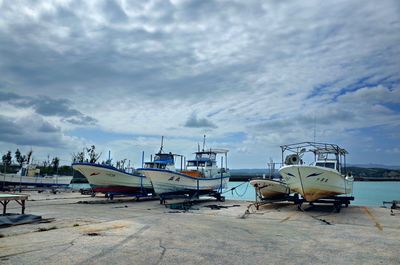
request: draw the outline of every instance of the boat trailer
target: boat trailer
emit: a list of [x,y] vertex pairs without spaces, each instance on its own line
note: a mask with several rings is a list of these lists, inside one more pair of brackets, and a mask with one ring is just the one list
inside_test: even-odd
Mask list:
[[[300,198],[300,195],[296,193],[297,194],[292,194],[286,195],[276,199],[265,199],[257,196],[256,199],[256,209],[258,210],[261,205],[268,203],[284,202],[287,201],[292,202],[297,206],[299,210],[303,210],[302,209],[301,207],[303,203],[308,202],[304,198]],[[319,204],[333,204],[334,208],[337,213],[339,213],[343,205],[347,208],[351,201],[355,200],[353,196],[332,196],[330,197],[322,198],[312,202],[309,202],[310,205]]]
[[394,210],[400,211],[400,200],[395,200],[391,201],[383,201],[383,204],[385,208],[387,204],[392,206],[390,206],[391,211],[391,215],[395,215]]
[[[191,205],[192,205],[199,200],[200,196],[207,196],[216,198],[217,200],[222,202],[225,201],[225,197],[221,195],[221,193],[217,191],[211,191],[191,190],[186,190],[182,191],[170,192],[159,195],[160,200],[160,204],[167,206],[165,207],[176,208],[189,209]],[[167,200],[171,200],[172,199],[181,199],[181,201],[177,203],[168,203]]]
[[[119,192],[115,191],[109,192],[111,191],[105,192],[100,192],[104,194],[104,197],[110,200],[113,200],[115,196],[134,197],[137,201],[141,198],[155,198],[156,196],[154,192],[150,192],[144,189],[138,192]],[[86,189],[81,189],[79,190],[82,195],[90,195],[91,197],[95,197],[97,192],[92,189],[93,188],[90,188]]]

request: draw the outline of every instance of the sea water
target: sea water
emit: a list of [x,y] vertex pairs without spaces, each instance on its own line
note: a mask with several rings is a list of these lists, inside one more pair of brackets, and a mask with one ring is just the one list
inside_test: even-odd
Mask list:
[[[367,206],[383,206],[382,201],[387,201],[400,200],[400,182],[389,181],[369,182],[361,182],[355,181],[353,187],[353,191],[354,201],[351,202],[352,205]],[[223,195],[228,199],[245,200],[254,201],[256,196],[254,187],[249,184],[249,182],[229,182],[228,188]],[[234,190],[230,191],[228,190],[234,188]]]

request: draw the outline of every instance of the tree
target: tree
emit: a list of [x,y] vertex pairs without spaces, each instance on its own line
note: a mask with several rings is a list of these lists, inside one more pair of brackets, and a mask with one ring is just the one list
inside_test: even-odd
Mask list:
[[87,162],[92,163],[96,163],[99,158],[100,158],[101,154],[102,153],[98,154],[95,151],[95,147],[93,144],[90,148],[86,148],[87,152],[89,155],[89,161]]
[[30,161],[30,160],[33,152],[34,151],[30,150],[27,155],[27,159],[26,160],[29,165]]
[[11,166],[12,162],[12,160],[11,151],[8,151],[7,154],[6,154],[2,156],[2,160],[4,167],[4,173],[6,173],[7,169],[7,167]]
[[79,152],[75,154],[74,152],[72,155],[72,159],[74,163],[80,162],[84,162],[84,152]]
[[54,157],[52,161],[53,172],[57,172],[58,174],[59,161],[60,161],[58,157]]
[[25,155],[21,155],[21,153],[18,148],[15,153],[15,158],[18,164],[22,167],[22,164],[27,161],[27,157]]

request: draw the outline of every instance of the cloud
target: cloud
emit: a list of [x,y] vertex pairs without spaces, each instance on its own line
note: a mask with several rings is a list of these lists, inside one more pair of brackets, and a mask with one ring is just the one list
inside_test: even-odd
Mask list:
[[53,99],[47,96],[42,96],[42,95],[35,97],[21,96],[14,93],[6,92],[0,92],[0,102],[5,102],[20,108],[33,108],[37,114],[45,116],[55,116],[63,118],[62,120],[76,125],[94,125],[98,121],[94,118],[83,114],[79,111],[71,107],[73,101],[66,99]]
[[[379,127],[395,146],[399,141],[395,136],[399,127],[399,110],[400,28],[399,9],[395,1],[385,1],[377,5],[373,2],[341,1],[307,2],[301,1],[279,2],[251,1],[174,1],[137,2],[125,1],[88,1],[81,3],[70,1],[58,1],[49,3],[25,1],[6,1],[1,3],[0,30],[0,93],[1,115],[16,119],[33,114],[39,115],[53,126],[59,127],[64,135],[78,127],[91,126],[95,130],[120,134],[132,133],[148,137],[160,134],[194,141],[193,128],[209,129],[212,138],[229,143],[233,150],[246,150],[245,156],[236,156],[232,162],[266,164],[258,154],[277,149],[277,143],[313,138],[314,118],[316,118],[317,139],[342,142],[354,147],[360,139],[376,139],[369,143],[377,147],[384,145],[385,137],[379,139],[369,136],[368,128]],[[223,141],[224,137],[235,132],[246,133],[246,140]],[[359,159],[372,159],[360,153]]]
[[209,120],[205,118],[197,118],[197,117],[196,113],[192,113],[185,123],[184,127],[197,128],[217,128],[217,126]]
[[65,147],[67,146],[60,129],[43,120],[40,116],[36,115],[19,119],[15,119],[1,115],[0,116],[0,138],[3,142],[7,142],[12,144],[26,146],[24,145],[33,146],[40,146],[56,148]]

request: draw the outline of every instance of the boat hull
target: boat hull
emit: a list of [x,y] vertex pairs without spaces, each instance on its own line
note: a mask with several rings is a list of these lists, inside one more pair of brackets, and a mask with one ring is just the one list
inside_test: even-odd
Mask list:
[[20,176],[16,174],[0,174],[0,185],[11,186],[19,186],[19,185],[23,186],[46,187],[52,187],[57,186],[68,187],[72,179],[72,176]]
[[353,187],[353,177],[342,176],[339,172],[333,169],[315,166],[297,165],[289,165],[281,168],[279,172],[289,187],[291,192],[298,193],[308,202],[312,202],[322,198],[325,198],[338,195],[351,194]]
[[151,183],[149,179],[139,174],[133,174],[118,170],[113,167],[95,164],[85,163],[76,163],[72,165],[73,169],[78,171],[85,176],[95,192],[116,192],[125,193],[148,192],[152,192],[153,188]]
[[209,191],[211,192],[226,188],[228,184],[230,176],[228,173],[224,173],[221,178],[220,176],[212,178],[206,178],[194,177],[177,172],[166,170],[143,168],[137,171],[144,175],[151,180],[156,194],[162,194],[184,192],[194,192],[199,191],[203,193]]
[[264,179],[254,179],[256,180],[251,180],[250,183],[256,190],[256,192],[260,194],[262,198],[267,199],[272,199],[285,197],[286,195],[290,194],[290,190],[288,186],[286,184],[279,181]]

